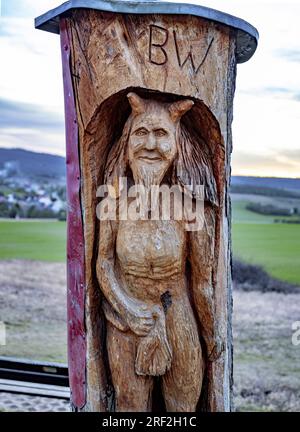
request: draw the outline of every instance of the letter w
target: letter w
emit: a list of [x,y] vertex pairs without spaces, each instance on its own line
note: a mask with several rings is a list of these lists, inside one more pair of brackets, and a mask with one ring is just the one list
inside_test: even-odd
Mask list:
[[189,59],[190,61],[194,72],[196,75],[204,63],[206,59],[211,47],[214,40],[214,38],[211,40],[203,58],[198,67],[196,67],[194,59],[192,52],[192,47],[190,47],[190,50],[187,55],[184,61],[182,61],[180,56],[176,33],[173,29],[173,34],[176,52],[178,63],[182,69]]

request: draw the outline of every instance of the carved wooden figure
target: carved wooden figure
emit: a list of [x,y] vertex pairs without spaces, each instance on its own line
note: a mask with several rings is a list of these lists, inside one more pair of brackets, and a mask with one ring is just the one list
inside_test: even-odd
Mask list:
[[[113,385],[116,392],[116,409],[122,411],[146,411],[152,409],[153,376],[162,376],[161,384],[167,411],[195,411],[200,397],[205,364],[200,341],[201,334],[205,342],[208,361],[216,360],[224,349],[215,310],[212,280],[212,268],[214,249],[215,218],[213,205],[216,198],[216,187],[211,167],[208,161],[208,178],[204,187],[212,189],[206,194],[214,198],[212,203],[207,203],[204,228],[200,231],[186,233],[185,220],[130,220],[114,222],[109,220],[100,222],[99,253],[97,269],[99,283],[105,297],[104,308],[108,323],[106,340]],[[183,100],[169,104],[143,99],[131,92],[128,96],[132,110],[120,139],[111,150],[106,168],[107,182],[114,184],[130,170],[134,184],[142,184],[148,189],[163,182],[169,185],[174,181],[180,183],[182,178],[189,178],[194,185],[201,181],[202,166],[197,164],[199,158],[193,158],[196,144],[180,124],[181,117],[193,106],[192,100]],[[185,274],[189,263],[189,274]]]
[[[37,19],[36,27],[61,34],[66,114],[68,202],[68,288],[69,366],[72,406],[77,411],[227,411],[231,409],[232,379],[230,202],[229,197],[232,107],[235,84],[236,63],[248,60],[255,51],[258,34],[250,24],[231,16],[199,6],[141,2],[103,1],[71,1]],[[171,190],[169,207],[163,193]],[[164,218],[166,208],[170,218]],[[104,186],[109,193],[102,194]]]

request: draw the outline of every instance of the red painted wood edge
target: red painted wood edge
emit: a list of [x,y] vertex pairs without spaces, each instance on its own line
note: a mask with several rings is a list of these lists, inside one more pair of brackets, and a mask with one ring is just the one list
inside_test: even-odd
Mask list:
[[70,66],[70,62],[71,40],[69,36],[67,23],[66,19],[60,19],[60,30],[64,88],[65,110],[66,140],[67,200],[68,204],[67,225],[67,292],[68,346],[68,359],[69,375],[71,394],[71,400],[75,408],[82,408],[86,402],[86,339],[84,318],[85,296],[85,278],[84,237],[82,216],[80,194],[80,183],[81,179],[79,155],[78,128],[76,108]]

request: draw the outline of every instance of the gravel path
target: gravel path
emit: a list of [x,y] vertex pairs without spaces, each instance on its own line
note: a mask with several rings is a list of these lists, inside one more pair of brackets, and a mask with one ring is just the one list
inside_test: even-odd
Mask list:
[[32,396],[10,393],[0,393],[0,411],[12,412],[66,412],[70,411],[69,402],[61,399],[48,398],[42,397]]

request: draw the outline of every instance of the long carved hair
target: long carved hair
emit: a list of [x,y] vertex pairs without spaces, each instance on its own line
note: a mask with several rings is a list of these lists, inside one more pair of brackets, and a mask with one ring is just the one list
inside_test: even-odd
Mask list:
[[[177,155],[174,161],[170,177],[171,184],[177,184],[190,190],[194,199],[199,198],[197,194],[196,185],[204,185],[204,199],[209,202],[214,206],[218,206],[218,197],[216,183],[212,166],[212,156],[208,144],[193,131],[188,129],[181,120],[176,133]],[[124,126],[122,135],[112,147],[108,156],[106,164],[104,182],[113,186],[117,192],[119,188],[119,177],[125,177],[129,166],[128,154],[127,147],[134,117],[132,112]]]

